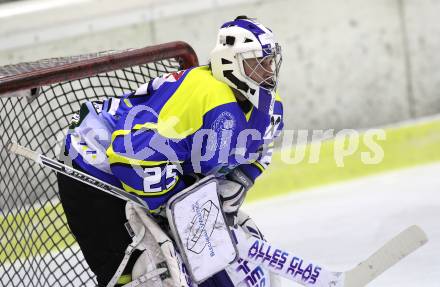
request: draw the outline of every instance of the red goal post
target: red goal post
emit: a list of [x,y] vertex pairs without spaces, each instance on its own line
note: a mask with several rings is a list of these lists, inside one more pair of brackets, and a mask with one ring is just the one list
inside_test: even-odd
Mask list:
[[88,100],[98,100],[107,97],[117,97],[135,89],[142,84],[162,74],[192,67],[199,64],[194,50],[185,42],[172,42],[159,45],[122,51],[109,51],[69,57],[55,58],[0,67],[0,247],[0,286],[96,286],[96,282],[69,230],[59,201],[55,174],[26,160],[7,153],[5,149],[7,142],[11,140],[40,152],[52,158],[57,158],[65,132],[72,115],[78,111],[81,103]]
[[198,65],[198,61],[197,56],[191,46],[184,42],[178,41],[137,49],[133,49],[122,51],[108,51],[69,57],[54,58],[0,67],[0,95],[20,90],[29,89],[60,82],[68,80],[74,80],[87,77],[101,73],[118,70],[125,68],[164,60],[173,58],[177,59],[182,69],[186,69],[192,66]]

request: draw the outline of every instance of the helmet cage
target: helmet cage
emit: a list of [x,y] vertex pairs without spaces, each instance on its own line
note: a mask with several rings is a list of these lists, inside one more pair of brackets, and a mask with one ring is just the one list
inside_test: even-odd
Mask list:
[[[271,48],[267,48],[238,53],[237,57],[241,75],[245,78],[250,82],[262,88],[271,92],[276,90],[278,84],[279,76],[279,71],[281,66],[282,60],[281,48],[276,42],[275,47]],[[248,64],[250,59],[254,60],[256,61],[254,65]],[[267,68],[268,64],[262,64],[266,61],[270,61],[269,69]],[[245,66],[251,72],[248,74],[246,74],[245,70]]]

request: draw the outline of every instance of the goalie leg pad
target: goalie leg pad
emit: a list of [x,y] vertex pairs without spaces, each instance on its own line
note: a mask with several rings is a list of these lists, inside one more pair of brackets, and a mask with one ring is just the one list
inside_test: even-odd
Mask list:
[[133,268],[132,275],[133,281],[129,283],[124,285],[123,287],[156,287],[173,286],[168,284],[167,280],[162,281],[163,277],[167,276],[168,269],[165,262],[157,263],[159,256],[152,255],[152,252],[147,249],[139,256]]
[[189,287],[194,286],[189,276],[186,272],[181,259],[176,251],[172,241],[152,218],[146,214],[144,210],[135,204],[128,202],[126,206],[126,215],[131,228],[136,236],[145,229],[145,233],[137,248],[144,251],[136,262],[132,271],[132,277],[133,281],[125,285],[127,287],[173,287],[177,286],[182,287]]

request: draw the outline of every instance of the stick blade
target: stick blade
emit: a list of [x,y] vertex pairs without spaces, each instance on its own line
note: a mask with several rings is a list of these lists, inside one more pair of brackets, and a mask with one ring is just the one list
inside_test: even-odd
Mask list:
[[409,227],[393,238],[368,258],[362,262],[356,267],[346,273],[344,287],[357,287],[364,286],[373,280],[402,259],[417,249],[427,243],[428,239],[424,231],[418,226],[414,225]]

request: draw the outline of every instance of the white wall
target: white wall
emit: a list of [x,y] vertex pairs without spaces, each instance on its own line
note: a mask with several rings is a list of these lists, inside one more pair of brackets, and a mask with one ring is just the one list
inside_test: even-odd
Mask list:
[[[189,42],[195,49],[202,64],[207,62],[219,26],[223,22],[241,14],[256,17],[275,31],[283,47],[284,57],[280,87],[280,92],[285,104],[287,126],[291,128],[357,128],[373,126],[440,112],[440,23],[437,16],[440,9],[440,0],[340,0],[324,1],[318,0],[222,1],[208,0],[154,1],[127,0],[123,2],[110,0],[69,0],[81,3],[30,14],[17,15],[12,17],[1,17],[2,6],[0,6],[0,64],[4,64],[48,57],[76,54],[101,50],[146,46],[167,41],[182,40]],[[39,0],[46,3],[52,0]]]
[[440,0],[408,0],[404,2],[405,13],[404,18],[407,32],[406,35],[409,45],[409,55],[408,59],[410,67],[409,71],[411,80],[412,97],[409,98],[413,103],[414,115],[419,116],[427,114],[440,113]]

